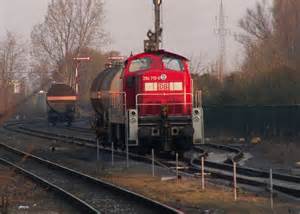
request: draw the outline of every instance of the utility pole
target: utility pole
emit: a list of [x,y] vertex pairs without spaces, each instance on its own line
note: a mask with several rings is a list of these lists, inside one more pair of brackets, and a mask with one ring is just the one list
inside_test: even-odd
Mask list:
[[161,19],[161,8],[162,0],[153,0],[155,17],[155,22],[154,31],[153,33],[150,29],[147,33],[148,40],[145,40],[144,42],[144,46],[145,52],[154,51],[156,51],[160,49],[161,38],[162,34]]
[[219,43],[219,56],[217,70],[217,78],[221,81],[223,81],[225,69],[226,67],[226,37],[229,32],[227,28],[226,30],[225,14],[224,11],[223,0],[221,0],[219,12],[219,16],[217,18],[217,25],[216,34],[218,35]]

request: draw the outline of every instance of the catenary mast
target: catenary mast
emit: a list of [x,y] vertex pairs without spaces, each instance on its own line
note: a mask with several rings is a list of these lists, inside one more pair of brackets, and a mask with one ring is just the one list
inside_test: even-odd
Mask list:
[[221,81],[223,81],[225,69],[226,67],[226,37],[228,33],[228,31],[226,28],[224,8],[223,4],[223,0],[221,0],[220,8],[219,12],[219,16],[217,21],[218,23],[218,27],[216,32],[218,36],[219,42],[219,55],[217,73],[217,78]]

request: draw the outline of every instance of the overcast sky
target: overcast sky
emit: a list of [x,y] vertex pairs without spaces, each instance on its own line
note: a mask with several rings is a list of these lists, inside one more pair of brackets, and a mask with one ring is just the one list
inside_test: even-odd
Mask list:
[[[207,63],[211,63],[216,59],[218,52],[217,37],[214,32],[216,28],[216,18],[220,0],[164,0],[163,5],[164,49],[170,50],[189,57],[196,57],[201,55],[203,60]],[[146,33],[153,25],[153,21],[152,0],[104,0],[106,17],[105,26],[106,31],[110,34],[112,42],[106,49],[119,50],[122,54],[127,55],[131,52],[135,53],[143,51],[143,40],[145,39]],[[29,40],[30,32],[33,25],[42,22],[47,9],[47,5],[50,0],[0,0],[0,37],[7,30],[16,32],[23,37]],[[258,0],[223,0],[226,16],[227,27],[231,33],[227,38],[228,63],[230,68],[234,67],[234,59],[241,58],[241,48],[237,42],[235,42],[232,35],[240,31],[237,25],[239,20],[245,13],[247,8],[253,7]]]

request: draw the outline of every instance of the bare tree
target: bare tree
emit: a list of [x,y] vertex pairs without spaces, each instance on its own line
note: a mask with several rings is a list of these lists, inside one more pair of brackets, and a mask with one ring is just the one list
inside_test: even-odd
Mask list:
[[190,60],[190,69],[191,73],[195,74],[196,75],[200,75],[206,73],[209,67],[208,63],[205,62],[205,60],[206,56],[203,54],[201,53],[197,56],[193,55],[189,58]]
[[237,40],[244,46],[245,50],[245,59],[243,67],[243,70],[248,71],[254,72],[265,71],[269,71],[286,63],[282,55],[278,43],[278,39],[275,32],[274,27],[274,22],[275,18],[274,9],[271,5],[268,4],[266,0],[262,0],[264,1],[257,3],[255,8],[247,10],[245,17],[241,19],[239,25],[245,32],[237,36]]
[[66,81],[72,81],[72,73],[70,70],[72,63],[72,57],[80,54],[81,50],[88,47],[99,48],[105,42],[106,38],[102,25],[104,17],[103,14],[103,4],[102,0],[52,0],[48,7],[48,10],[44,22],[35,26],[32,31],[31,36],[33,47],[33,55],[38,61],[49,62],[53,70],[57,70],[61,76],[61,80]]
[[16,35],[10,32],[7,32],[4,40],[0,42],[0,82],[2,86],[8,86],[10,82],[14,79],[22,77],[21,73],[24,73],[25,69],[25,63],[26,57],[24,45],[19,41],[18,40]]
[[0,41],[0,112],[7,110],[9,99],[8,89],[13,87],[13,80],[19,80],[23,77],[26,70],[26,55],[24,46],[21,42],[16,35],[10,32],[7,32],[5,38]]
[[273,18],[271,9],[268,5],[265,0],[261,2],[263,3],[257,3],[255,9],[248,9],[246,14],[244,18],[240,20],[239,26],[247,33],[243,34],[241,38],[241,42],[247,42],[250,40],[264,40],[268,39],[272,36],[273,26]]
[[298,70],[300,66],[299,60],[300,48],[300,0],[274,0],[274,8],[273,12],[274,14],[274,26],[275,32],[274,32],[280,51],[288,66]]
[[244,45],[246,52],[246,56],[245,65],[253,70],[272,70],[284,66],[289,67],[295,70],[299,70],[300,66],[299,60],[300,48],[300,0],[274,0],[271,8],[265,0],[257,4],[256,8],[248,10],[246,15],[240,22],[240,27],[244,30],[245,34],[239,35],[238,40]]

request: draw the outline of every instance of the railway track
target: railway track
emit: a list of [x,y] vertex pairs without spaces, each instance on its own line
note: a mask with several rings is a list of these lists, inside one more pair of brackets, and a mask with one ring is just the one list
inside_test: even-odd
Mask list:
[[[233,160],[234,162],[238,162],[244,157],[244,153],[239,149],[234,147],[221,144],[220,144],[207,143],[202,145],[196,146],[196,149],[201,149],[207,152],[208,152],[209,149],[218,150],[226,154],[225,160],[223,162],[225,163],[232,164]],[[206,155],[209,156],[209,154]]]
[[[13,123],[15,124],[9,124],[5,126],[5,129],[10,131],[19,133],[31,136],[49,140],[53,140],[72,145],[75,145],[89,148],[93,149],[97,149],[97,144],[95,139],[78,137],[73,134],[72,136],[58,133],[57,133],[25,127],[22,122],[17,124]],[[144,156],[133,153],[129,153],[129,158],[132,160],[139,161],[147,163],[151,163],[153,161],[148,157]],[[122,157],[126,157],[126,152],[125,152],[121,150],[115,150],[117,149],[114,150],[114,154],[117,158],[117,156]],[[111,148],[104,147],[100,144],[99,149],[100,150],[109,153],[111,153]],[[161,163],[157,163],[158,165]]]
[[[224,163],[220,163],[211,161],[205,161],[205,171],[213,177],[229,181],[233,181],[233,176],[232,174],[233,170],[232,161],[238,162],[243,156],[243,152],[237,148],[223,145],[213,144],[205,144],[205,146],[198,146],[194,148],[195,152],[181,161],[179,166],[180,168],[179,173],[180,175],[195,176],[199,176],[200,168],[200,156],[208,156],[205,147],[207,147],[226,151],[235,155],[225,159]],[[259,187],[263,189],[268,189],[269,185],[269,172],[251,168],[241,167],[237,166],[237,179],[240,184],[245,184],[250,186]],[[300,199],[300,191],[299,187],[300,181],[300,177],[297,177],[283,174],[273,173],[274,183],[274,190],[285,194],[291,196],[296,199]],[[59,140],[70,143],[74,143],[78,145],[96,148],[95,140],[85,139],[73,136],[68,136],[60,134],[55,134],[51,137],[52,133],[21,127],[19,132],[36,136]],[[164,159],[158,159],[155,161],[156,165],[168,168],[174,172],[176,167],[175,157],[172,157],[172,161]],[[130,154],[131,159],[151,163],[151,159],[135,154]],[[126,154],[121,151],[116,151],[117,155],[123,156]],[[110,149],[101,148],[110,153]]]
[[[205,172],[209,174],[212,178],[216,178],[224,180],[231,182],[233,181],[233,161],[237,162],[241,160],[243,156],[243,152],[239,149],[232,147],[224,145],[212,144],[206,144],[203,146],[198,146],[193,149],[197,152],[189,158],[184,158],[184,162],[179,162],[179,174],[182,175],[196,176],[200,176],[201,166],[201,158],[202,156],[206,157],[208,155],[206,150],[203,148],[207,147],[226,151],[236,154],[232,156],[227,158],[223,163],[205,160]],[[265,171],[251,168],[237,166],[237,180],[239,184],[242,184],[255,187],[258,187],[262,189],[269,190],[270,186],[269,173]],[[293,199],[300,200],[300,177],[293,176],[284,174],[273,173],[273,189],[279,193],[282,193],[293,198]],[[166,160],[159,160],[161,164],[173,169],[177,167],[174,161],[170,162]]]
[[181,212],[172,208],[137,194],[92,177],[77,171],[30,154],[4,144],[0,144],[0,151],[1,157],[0,161],[14,168],[38,182],[50,188],[50,189],[63,196],[70,202],[80,209],[84,213],[181,213]]
[[[205,161],[205,171],[209,173],[214,177],[219,178],[230,181],[233,181],[233,161],[238,162],[243,155],[239,149],[227,147],[221,148],[223,149],[237,153],[231,159],[227,159],[224,163],[219,163],[211,161]],[[261,170],[250,168],[237,166],[237,180],[239,184],[244,184],[256,187],[260,187],[264,189],[269,189],[270,185],[270,176],[269,172]],[[273,181],[273,189],[280,193],[283,193],[289,196],[291,196],[295,199],[300,200],[300,177],[293,176],[289,175],[276,173],[272,173]],[[190,164],[198,171],[201,169],[200,158],[195,158],[190,160]],[[212,144],[214,145],[209,145],[214,147],[219,145]]]

